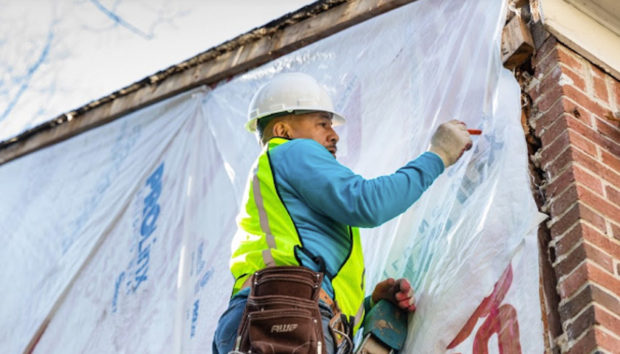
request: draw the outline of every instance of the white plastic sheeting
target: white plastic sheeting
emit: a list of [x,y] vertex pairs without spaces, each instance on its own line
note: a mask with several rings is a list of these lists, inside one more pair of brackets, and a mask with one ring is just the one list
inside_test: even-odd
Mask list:
[[210,89],[197,89],[139,111],[61,143],[0,166],[0,221],[3,300],[0,304],[0,342],[4,352],[22,352],[32,342],[36,353],[124,352],[129,353],[208,353],[219,314],[225,310],[233,281],[228,269],[231,241],[248,171],[259,151],[255,137],[243,130],[248,103],[256,89],[278,72],[299,71],[310,73],[326,86],[348,123],[340,128],[339,161],[368,178],[390,173],[425,150],[436,125],[455,117],[484,132],[474,139],[474,147],[455,165],[447,170],[410,210],[376,229],[362,229],[369,285],[389,276],[409,278],[415,286],[418,308],[410,323],[405,353],[415,353],[504,351],[541,352],[544,348],[538,289],[537,211],[529,189],[526,148],[520,123],[519,88],[512,75],[501,67],[499,47],[504,14],[502,3],[494,0],[442,1],[423,0],[400,8],[336,34]]

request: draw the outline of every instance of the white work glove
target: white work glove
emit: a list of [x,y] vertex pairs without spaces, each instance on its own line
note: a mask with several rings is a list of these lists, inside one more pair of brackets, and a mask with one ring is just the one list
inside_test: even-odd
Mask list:
[[465,151],[471,149],[472,145],[472,141],[466,126],[463,122],[456,120],[451,120],[440,125],[435,132],[431,140],[431,144],[429,151],[437,154],[443,161],[445,168],[449,167],[459,159]]

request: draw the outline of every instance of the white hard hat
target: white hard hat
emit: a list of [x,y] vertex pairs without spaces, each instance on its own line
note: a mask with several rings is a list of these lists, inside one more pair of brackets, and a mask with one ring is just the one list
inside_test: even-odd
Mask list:
[[342,116],[334,111],[332,102],[326,91],[318,83],[314,78],[307,74],[295,72],[296,73],[284,73],[276,76],[269,82],[260,88],[254,96],[250,104],[248,115],[249,119],[245,126],[248,131],[255,132],[257,125],[257,120],[278,113],[293,113],[296,111],[308,112],[309,111],[321,111],[331,113],[333,125],[339,125],[344,124],[345,120]]

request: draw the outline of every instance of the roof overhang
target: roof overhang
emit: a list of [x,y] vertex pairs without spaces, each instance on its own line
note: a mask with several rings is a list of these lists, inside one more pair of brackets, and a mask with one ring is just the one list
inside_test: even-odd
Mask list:
[[361,22],[416,0],[320,0],[250,31],[187,60],[143,79],[135,83],[28,130],[13,138],[0,142],[0,165],[29,153],[64,140],[83,132],[102,125],[142,108],[193,88],[205,85],[212,85],[246,71]]
[[540,10],[543,24],[546,30],[572,49],[620,80],[620,1],[616,0],[539,0]]

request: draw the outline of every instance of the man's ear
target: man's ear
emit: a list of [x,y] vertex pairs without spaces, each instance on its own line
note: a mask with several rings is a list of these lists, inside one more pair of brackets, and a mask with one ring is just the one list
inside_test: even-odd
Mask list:
[[285,120],[282,120],[275,123],[272,128],[273,136],[278,137],[283,137],[289,139],[291,138],[291,133],[292,131],[289,123]]

